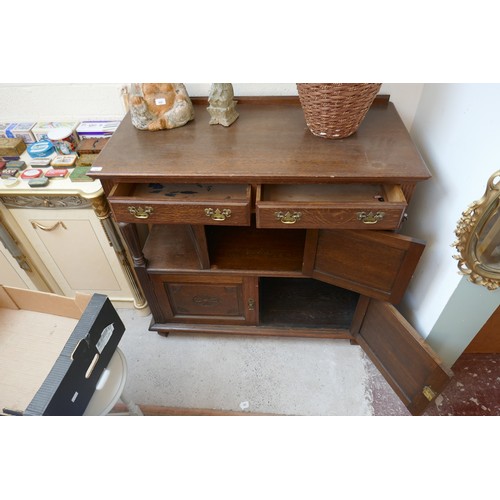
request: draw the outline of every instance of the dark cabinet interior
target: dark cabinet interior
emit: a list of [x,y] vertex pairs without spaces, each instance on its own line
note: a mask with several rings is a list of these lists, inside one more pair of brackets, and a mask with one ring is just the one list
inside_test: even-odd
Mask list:
[[350,330],[356,308],[359,298],[359,294],[309,278],[277,278],[261,277],[259,281],[260,325],[265,326],[284,327],[291,328],[298,327],[315,329],[316,328],[325,328]]

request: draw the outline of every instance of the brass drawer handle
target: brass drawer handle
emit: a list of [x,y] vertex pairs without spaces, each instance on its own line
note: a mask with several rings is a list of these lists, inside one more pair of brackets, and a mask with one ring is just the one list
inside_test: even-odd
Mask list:
[[147,219],[153,212],[153,208],[148,206],[144,208],[140,207],[129,206],[128,208],[128,212],[133,215],[134,215],[135,218],[142,219]]
[[357,215],[357,219],[361,221],[365,224],[375,224],[384,219],[385,213],[383,212],[375,212],[377,213],[369,212],[370,213],[363,212],[359,212]]
[[55,224],[49,227],[50,226],[45,226],[36,221],[32,221],[31,224],[34,229],[38,228],[44,231],[50,232],[57,228],[60,225],[62,228],[67,229],[67,228],[63,222],[61,221],[56,222]]
[[206,208],[205,211],[206,216],[211,218],[212,220],[217,221],[223,221],[231,217],[231,210],[229,209],[223,209],[222,211],[218,208],[214,210],[214,209],[210,208]]
[[295,212],[291,213],[288,210],[286,213],[280,212],[275,212],[275,214],[274,214],[278,220],[284,224],[294,224],[301,219],[303,213],[299,212]]

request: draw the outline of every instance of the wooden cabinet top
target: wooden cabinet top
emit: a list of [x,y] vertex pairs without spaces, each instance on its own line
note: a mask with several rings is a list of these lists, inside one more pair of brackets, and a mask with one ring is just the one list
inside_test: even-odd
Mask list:
[[429,178],[430,174],[392,103],[385,99],[377,99],[356,133],[346,139],[334,140],[316,137],[307,128],[303,112],[296,97],[263,97],[259,98],[239,98],[237,107],[240,117],[229,127],[210,125],[206,101],[194,99],[195,119],[186,125],[176,129],[151,132],[134,129],[128,114],[94,164],[101,169],[92,176],[105,180],[197,182],[301,183],[372,182],[384,180],[399,183],[413,183]]

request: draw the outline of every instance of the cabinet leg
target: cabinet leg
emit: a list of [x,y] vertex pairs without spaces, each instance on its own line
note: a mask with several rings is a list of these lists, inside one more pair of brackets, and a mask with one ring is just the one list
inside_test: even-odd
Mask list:
[[159,335],[163,337],[168,337],[170,332],[159,332],[161,331],[157,332],[158,334]]

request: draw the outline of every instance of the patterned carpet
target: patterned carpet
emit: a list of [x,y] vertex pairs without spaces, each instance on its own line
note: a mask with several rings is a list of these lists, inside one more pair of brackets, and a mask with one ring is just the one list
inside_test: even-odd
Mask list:
[[[500,354],[463,354],[452,367],[454,376],[446,388],[427,409],[424,415],[429,416],[500,416]],[[411,415],[374,366],[368,363],[367,368],[370,375],[369,385],[370,389],[374,416],[409,416]]]
[[500,354],[463,354],[452,367],[455,376],[445,390],[437,400],[435,405],[431,405],[425,415],[434,416],[500,416]]

